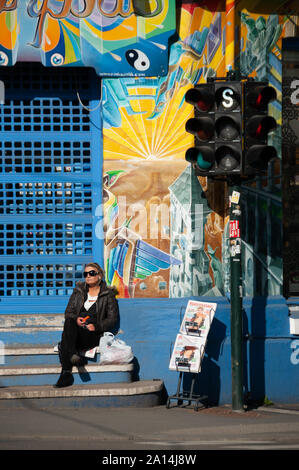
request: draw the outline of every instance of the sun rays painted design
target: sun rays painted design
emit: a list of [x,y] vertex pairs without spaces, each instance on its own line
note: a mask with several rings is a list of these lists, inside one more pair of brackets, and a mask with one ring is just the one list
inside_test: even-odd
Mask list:
[[156,96],[164,87],[156,88],[150,87],[135,87],[127,88],[127,95],[123,101],[123,106],[119,107],[121,127],[111,127],[103,129],[104,145],[104,159],[111,160],[141,160],[152,161],[166,159],[184,159],[186,148],[194,143],[193,136],[185,132],[185,121],[192,116],[193,108],[183,101],[186,89],[181,89],[169,99],[166,95],[162,97]]

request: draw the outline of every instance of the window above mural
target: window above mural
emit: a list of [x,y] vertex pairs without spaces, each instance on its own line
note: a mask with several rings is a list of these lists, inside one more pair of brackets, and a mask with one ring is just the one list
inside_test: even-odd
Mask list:
[[94,68],[99,76],[165,76],[168,71],[169,43],[176,30],[175,0],[27,0],[0,0],[0,66],[12,66],[18,61],[39,61],[45,66],[59,67],[64,66],[86,66]]

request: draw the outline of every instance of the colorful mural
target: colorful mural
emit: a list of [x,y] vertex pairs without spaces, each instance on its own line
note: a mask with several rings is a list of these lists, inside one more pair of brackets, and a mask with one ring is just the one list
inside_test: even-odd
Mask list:
[[[170,47],[169,68],[167,77],[142,79],[124,78],[103,80],[103,137],[105,193],[107,198],[105,209],[106,248],[105,253],[107,281],[118,287],[122,297],[176,297],[201,294],[223,295],[224,290],[221,270],[221,239],[223,228],[223,220],[218,214],[222,212],[223,199],[213,210],[208,205],[206,196],[202,194],[206,184],[205,178],[201,178],[201,183],[193,174],[185,159],[185,150],[192,145],[193,138],[185,132],[185,122],[193,114],[193,108],[184,102],[184,95],[189,87],[212,76],[225,73],[223,30],[225,13],[207,11],[193,5],[184,5],[181,10],[179,32],[180,39]],[[146,244],[147,270],[140,263],[145,258],[144,243]],[[124,270],[115,267],[120,255]],[[215,232],[220,242],[220,246],[214,246]],[[165,260],[163,265],[157,265],[156,258]]]
[[169,41],[174,34],[176,27],[175,0],[155,0],[144,2],[129,0],[118,0],[114,2],[107,0],[31,0],[27,1],[9,0],[1,0],[0,5],[0,25],[1,29],[0,46],[0,65],[13,65],[18,60],[40,60],[44,66],[89,66],[94,68],[99,75],[125,76],[166,76],[168,65]]
[[[233,2],[228,2],[225,13],[214,5],[213,12],[193,4],[183,5],[180,13],[179,40],[171,46],[167,77],[144,79],[107,79],[103,81],[104,161],[105,178],[118,173],[118,178],[113,186],[114,220],[111,219],[111,208],[106,211],[106,234],[116,227],[126,227],[125,236],[134,236],[159,249],[169,256],[169,267],[152,272],[139,279],[132,270],[126,278],[117,272],[117,279],[108,276],[108,281],[122,288],[121,295],[140,297],[177,297],[193,295],[225,295],[229,290],[228,211],[228,194],[224,184],[207,182],[205,178],[196,178],[184,158],[186,149],[191,145],[190,137],[186,134],[184,124],[193,112],[192,107],[184,102],[184,96],[188,88],[213,76],[223,76],[234,66],[247,76],[255,76],[260,80],[267,80],[276,88],[278,99],[270,107],[270,112],[281,125],[281,41],[288,18],[275,15],[252,14],[240,4],[236,13]],[[281,193],[280,164],[276,161],[265,178],[258,178],[243,188],[244,235],[243,239],[244,295],[265,294],[277,295],[281,293],[282,283],[281,238]],[[238,18],[241,40],[238,56],[233,35],[227,29],[233,17]],[[281,157],[280,128],[269,137]],[[110,238],[107,234],[105,259],[111,269]],[[139,205],[139,209],[123,216],[123,203],[128,207]],[[255,241],[252,241],[252,223],[256,228]],[[147,212],[156,214],[151,220]],[[156,211],[149,211],[153,203]]]

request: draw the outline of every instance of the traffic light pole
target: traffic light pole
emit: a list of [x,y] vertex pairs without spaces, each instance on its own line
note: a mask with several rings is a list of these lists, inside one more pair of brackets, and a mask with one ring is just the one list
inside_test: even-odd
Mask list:
[[192,164],[197,176],[203,176],[216,179],[224,177],[228,183],[230,191],[230,234],[229,239],[231,284],[230,288],[231,302],[231,351],[232,373],[232,407],[234,411],[244,411],[243,402],[243,342],[242,319],[242,279],[241,256],[241,180],[248,179],[267,171],[269,162],[278,156],[275,148],[267,143],[268,133],[275,129],[277,124],[274,118],[268,115],[268,104],[277,98],[275,89],[266,82],[258,82],[251,78],[245,77],[230,69],[226,77],[212,77],[205,83],[197,84],[186,92],[185,101],[194,106],[194,117],[188,120],[185,125],[186,131],[194,135],[194,146],[186,150],[185,159]]
[[232,410],[240,412],[244,411],[243,385],[243,339],[242,316],[242,278],[241,255],[241,201],[240,178],[236,176],[228,179],[230,199],[230,229],[229,233],[230,263],[230,289],[231,311],[231,356],[232,378]]

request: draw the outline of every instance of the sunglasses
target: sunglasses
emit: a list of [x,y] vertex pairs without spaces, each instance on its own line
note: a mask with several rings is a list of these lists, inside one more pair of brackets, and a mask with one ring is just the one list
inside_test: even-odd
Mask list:
[[83,277],[86,278],[89,276],[94,277],[100,274],[97,271],[93,270],[86,272],[83,273]]

